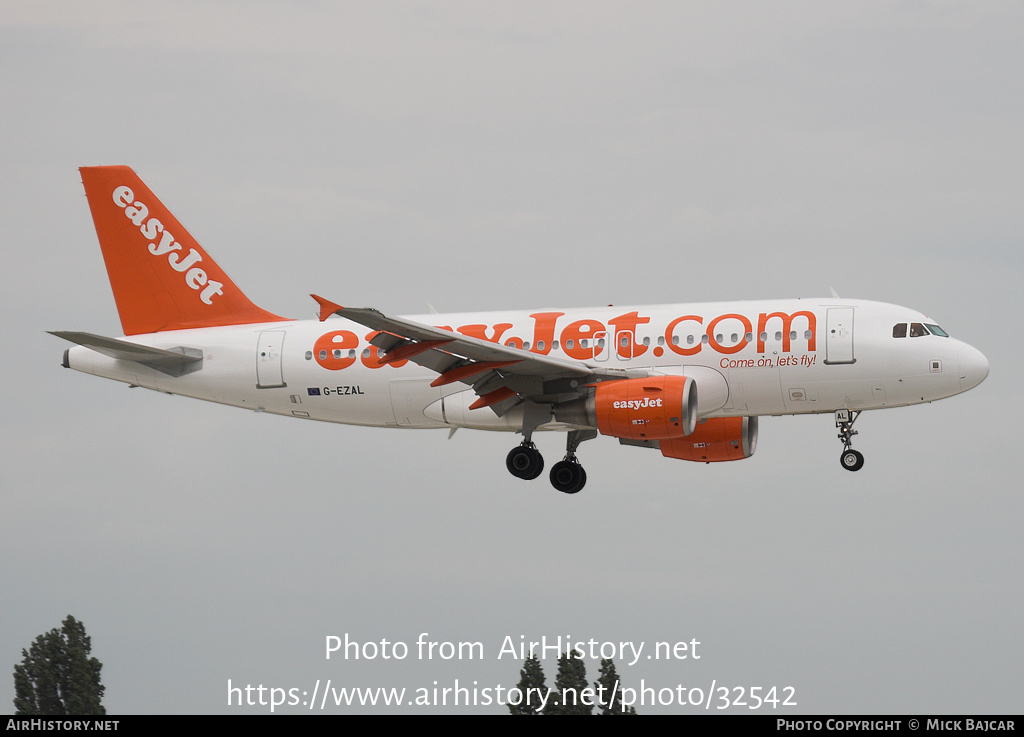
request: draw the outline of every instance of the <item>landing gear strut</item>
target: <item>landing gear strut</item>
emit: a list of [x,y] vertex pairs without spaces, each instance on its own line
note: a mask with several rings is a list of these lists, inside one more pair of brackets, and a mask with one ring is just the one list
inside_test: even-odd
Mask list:
[[551,404],[540,404],[527,400],[523,405],[523,440],[520,445],[512,449],[507,456],[506,465],[510,473],[518,478],[529,480],[535,479],[543,471],[544,465],[543,458],[532,441],[532,435],[535,429],[549,420],[551,415]]
[[837,437],[843,442],[844,449],[840,457],[841,464],[846,470],[857,471],[861,469],[864,463],[864,455],[852,448],[852,437],[859,433],[851,428],[861,412],[849,410],[837,410],[835,414],[836,426],[840,431]]

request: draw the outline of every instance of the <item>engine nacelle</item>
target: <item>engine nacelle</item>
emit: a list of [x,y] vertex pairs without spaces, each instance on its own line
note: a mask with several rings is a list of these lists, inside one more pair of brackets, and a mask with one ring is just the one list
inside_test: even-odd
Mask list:
[[595,386],[592,405],[593,423],[603,435],[638,440],[660,440],[688,436],[695,428],[697,416],[697,386],[690,377],[658,376],[654,377],[603,382]]
[[670,458],[700,462],[716,462],[740,460],[752,456],[756,449],[758,425],[758,417],[713,418],[700,422],[692,432],[684,438],[661,440],[659,444],[663,455]]

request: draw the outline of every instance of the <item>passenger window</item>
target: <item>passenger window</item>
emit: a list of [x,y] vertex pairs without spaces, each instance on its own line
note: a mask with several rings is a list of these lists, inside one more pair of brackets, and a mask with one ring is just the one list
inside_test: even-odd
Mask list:
[[894,338],[905,338],[907,335],[907,323],[901,323],[894,325],[892,333]]

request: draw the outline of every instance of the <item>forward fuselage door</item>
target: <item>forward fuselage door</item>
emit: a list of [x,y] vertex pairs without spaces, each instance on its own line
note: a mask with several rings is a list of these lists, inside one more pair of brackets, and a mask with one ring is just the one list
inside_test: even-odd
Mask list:
[[262,389],[270,388],[285,387],[282,368],[283,345],[285,334],[284,330],[264,330],[259,333],[257,356],[257,388]]
[[837,307],[827,309],[826,355],[825,364],[850,364],[855,363],[854,348],[854,307]]

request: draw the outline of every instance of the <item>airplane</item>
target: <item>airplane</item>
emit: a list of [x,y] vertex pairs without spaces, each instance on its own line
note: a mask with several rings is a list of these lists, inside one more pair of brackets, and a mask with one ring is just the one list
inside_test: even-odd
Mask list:
[[864,456],[852,448],[853,424],[863,411],[930,402],[967,391],[986,379],[990,366],[982,352],[950,336],[925,314],[892,304],[835,298],[535,310],[393,317],[371,308],[346,307],[314,294],[320,319],[296,320],[277,316],[253,304],[129,167],[82,167],[80,171],[125,337],[115,338],[71,330],[51,333],[76,344],[64,351],[63,367],[166,393],[297,418],[375,427],[469,429],[512,432],[523,437],[505,458],[508,471],[522,480],[536,479],[545,463],[533,440],[536,431],[566,432],[566,454],[549,472],[554,489],[571,495],[583,489],[588,477],[576,454],[581,443],[600,434],[617,438],[621,444],[658,449],[665,458],[710,463],[747,459],[755,453],[759,416],[833,413],[842,444],[841,467],[853,472],[863,468]]

